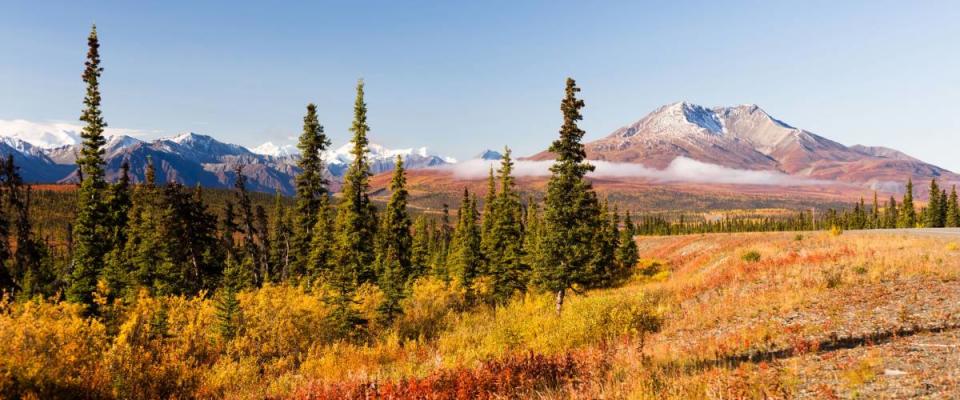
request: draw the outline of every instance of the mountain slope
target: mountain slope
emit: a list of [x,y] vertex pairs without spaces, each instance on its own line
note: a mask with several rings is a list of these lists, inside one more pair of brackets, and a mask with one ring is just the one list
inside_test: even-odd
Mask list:
[[[901,184],[909,177],[919,180],[940,179],[948,181],[960,181],[960,176],[944,169],[921,161],[895,150],[880,147],[854,146],[849,147],[802,129],[794,127],[771,116],[756,105],[708,108],[684,102],[679,102],[663,106],[636,122],[618,129],[604,138],[585,144],[589,159],[641,164],[658,169],[666,168],[676,157],[684,157],[729,168],[756,170],[768,170],[811,179],[863,184],[876,188],[884,188]],[[536,160],[549,160],[553,155],[543,152],[530,158]]]
[[[118,178],[121,165],[125,160],[130,163],[131,179],[143,182],[149,159],[154,163],[159,181],[224,188],[232,187],[237,166],[242,165],[250,190],[271,192],[278,190],[286,194],[294,193],[294,176],[300,172],[296,164],[300,157],[293,145],[277,146],[270,144],[257,147],[254,152],[242,146],[219,141],[211,136],[190,132],[169,138],[146,141],[114,131],[103,148],[107,179],[112,181]],[[79,128],[69,124],[36,124],[19,120],[15,124],[0,120],[0,155],[13,154],[25,181],[41,183],[68,183],[77,181],[75,162],[80,148],[78,136]],[[403,157],[409,169],[426,168],[453,163],[457,160],[430,153],[426,148],[393,150],[371,143],[369,156],[373,174],[393,171],[396,156]],[[327,175],[334,189],[352,158],[348,144],[324,154],[328,169]]]

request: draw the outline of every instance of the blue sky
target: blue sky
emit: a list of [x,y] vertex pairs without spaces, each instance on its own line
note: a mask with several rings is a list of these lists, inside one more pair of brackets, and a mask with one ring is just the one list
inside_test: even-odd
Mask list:
[[697,2],[454,1],[258,2],[54,2],[3,1],[0,10],[0,119],[76,121],[84,92],[80,77],[89,25],[95,21],[101,36],[105,72],[103,83],[105,117],[112,127],[141,129],[162,136],[192,130],[252,147],[268,140],[282,144],[299,133],[306,102],[318,103],[321,121],[337,145],[347,141],[356,79],[366,79],[372,140],[390,147],[428,147],[457,158],[468,158],[484,149],[509,145],[519,154],[530,154],[548,146],[560,125],[559,103],[566,75],[577,79],[587,104],[583,123],[588,139],[599,138],[664,104],[684,100],[709,106],[756,103],[781,120],[842,142],[889,146],[956,171],[960,169],[960,52],[960,2],[813,1]]

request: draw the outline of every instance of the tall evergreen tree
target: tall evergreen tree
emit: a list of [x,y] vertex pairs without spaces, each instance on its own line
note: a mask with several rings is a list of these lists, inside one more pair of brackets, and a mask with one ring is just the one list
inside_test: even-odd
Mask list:
[[[497,196],[496,187],[496,181],[493,167],[490,165],[487,186],[487,190],[483,202],[481,226],[481,234],[482,242],[491,240],[492,233],[491,232],[494,219],[492,216]],[[488,255],[484,254],[485,258]]]
[[898,208],[896,200],[894,196],[890,196],[885,212],[886,220],[885,224],[885,228],[896,228],[899,223],[899,215]]
[[482,261],[480,229],[478,225],[478,215],[475,196],[471,196],[465,187],[458,216],[458,222],[451,247],[452,255],[450,277],[456,286],[463,290],[468,301],[472,301],[474,280],[482,268]]
[[380,236],[379,257],[379,285],[385,296],[384,301],[379,309],[382,322],[390,321],[402,311],[400,305],[407,282],[411,274],[411,250],[413,239],[411,235],[411,221],[406,209],[408,194],[406,187],[406,178],[402,158],[397,156],[392,180],[390,185],[391,195],[382,219],[382,225],[379,231]]
[[524,262],[523,247],[522,205],[516,189],[512,173],[514,164],[511,159],[510,148],[505,148],[498,174],[500,189],[490,200],[489,207],[485,207],[484,226],[488,230],[482,240],[482,246],[486,263],[484,271],[492,283],[492,301],[497,304],[504,304],[516,293],[521,292],[525,289],[528,276],[528,267]]
[[252,264],[254,280],[255,284],[262,284],[264,280],[263,274],[266,269],[262,262],[262,250],[256,238],[258,235],[255,223],[256,219],[251,199],[246,188],[246,177],[243,173],[243,164],[238,164],[235,169],[235,182],[234,182],[236,202],[240,210],[240,231],[243,235],[243,242],[242,246],[245,253],[243,259],[248,259]]
[[443,280],[448,282],[450,278],[449,273],[449,265],[452,252],[452,242],[454,235],[454,228],[451,224],[450,220],[449,205],[445,203],[442,206],[442,210],[440,222],[436,229],[427,229],[435,234],[431,238],[431,259],[430,263],[433,274]]
[[935,179],[932,179],[930,184],[929,193],[929,200],[923,216],[924,218],[923,222],[926,227],[942,227],[942,222],[940,219],[940,190]]
[[391,196],[384,212],[379,233],[380,240],[379,257],[385,259],[390,248],[394,248],[394,255],[402,271],[401,276],[405,275],[410,271],[412,238],[410,230],[412,223],[407,211],[408,192],[406,188],[406,176],[403,162],[401,157],[397,156],[392,179],[390,185]]
[[617,282],[621,281],[629,277],[636,265],[639,259],[637,242],[634,239],[634,229],[629,211],[624,216],[624,226],[620,230],[619,235],[619,246],[616,252],[616,256],[618,271],[616,275]]
[[949,206],[948,202],[949,200],[945,188],[941,188],[940,195],[939,193],[938,200],[939,200],[937,213],[938,227],[945,227],[947,218],[948,206]]
[[375,259],[374,241],[377,227],[375,209],[369,198],[369,179],[371,175],[369,162],[367,158],[368,148],[367,133],[369,129],[367,122],[367,109],[364,100],[364,84],[361,80],[357,86],[357,95],[354,107],[354,120],[350,129],[353,134],[351,155],[354,157],[343,178],[342,199],[340,203],[336,222],[337,232],[335,252],[336,260],[336,268],[344,268],[358,283],[375,281],[375,272],[373,266]]
[[593,243],[599,220],[599,209],[596,196],[585,176],[595,168],[585,161],[586,153],[581,141],[585,132],[578,127],[577,122],[583,118],[579,110],[584,107],[584,102],[575,96],[580,90],[573,79],[568,78],[566,84],[566,94],[561,104],[563,123],[560,129],[560,138],[552,143],[549,149],[556,157],[556,162],[550,167],[551,175],[548,185],[544,213],[545,233],[543,237],[542,259],[537,263],[537,275],[542,287],[556,293],[556,313],[560,313],[567,290],[578,284],[584,283],[587,278],[586,269],[594,255]]
[[960,205],[958,205],[958,198],[955,185],[952,186],[950,194],[947,201],[947,206],[945,222],[945,227],[960,227]]
[[296,191],[296,207],[293,246],[295,250],[291,254],[294,274],[301,274],[305,272],[306,255],[310,253],[310,245],[313,240],[313,229],[317,224],[321,200],[328,195],[327,182],[324,176],[324,161],[322,157],[323,152],[329,147],[331,142],[324,132],[323,126],[319,123],[315,105],[311,103],[307,107],[307,111],[303,121],[303,130],[300,136],[298,145],[301,155],[298,166],[302,171],[295,177]]
[[334,223],[332,219],[329,201],[329,196],[324,195],[321,199],[317,214],[317,221],[313,231],[315,233],[312,238],[306,271],[306,281],[311,284],[317,279],[331,270],[334,258]]
[[618,269],[616,253],[619,246],[618,215],[616,210],[611,211],[606,200],[600,204],[599,223],[593,241],[593,256],[588,267],[587,274],[589,275],[585,284],[594,287],[609,287],[617,282],[621,273]]
[[433,233],[427,221],[427,218],[421,215],[415,221],[412,228],[413,232],[411,250],[411,272],[414,277],[424,274],[427,270],[430,262],[431,253],[435,247],[433,243],[434,237]]
[[908,179],[904,196],[899,209],[899,214],[898,227],[903,228],[912,228],[916,226],[916,212],[913,203],[913,188],[912,179]]
[[67,297],[70,301],[91,305],[98,277],[103,266],[104,256],[109,249],[108,229],[104,225],[107,216],[104,201],[104,191],[105,187],[104,174],[103,148],[105,141],[103,134],[106,124],[100,111],[101,95],[99,88],[100,77],[103,70],[100,64],[99,41],[95,25],[88,38],[88,48],[87,59],[82,77],[87,86],[87,91],[84,101],[84,108],[80,120],[85,123],[81,135],[83,141],[80,153],[77,160],[78,172],[82,177],[77,195],[77,215],[75,220],[73,236],[74,242],[72,269],[67,290]]

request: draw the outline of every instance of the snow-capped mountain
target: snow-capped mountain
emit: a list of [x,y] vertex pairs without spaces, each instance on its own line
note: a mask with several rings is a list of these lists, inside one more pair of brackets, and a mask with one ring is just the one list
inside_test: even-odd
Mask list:
[[277,145],[268,141],[259,146],[250,149],[252,152],[257,154],[275,157],[286,157],[299,155],[299,150],[296,146],[291,144],[281,145]]
[[[393,170],[398,155],[402,158],[407,169],[418,169],[456,163],[456,159],[431,153],[426,147],[399,149],[390,149],[375,143],[369,143],[367,158],[370,162],[372,172],[376,174]],[[323,158],[329,169],[334,176],[341,176],[354,158],[352,151],[353,145],[351,141],[337,148],[325,152]]]
[[[222,142],[208,135],[190,132],[167,138],[145,141],[114,130],[104,146],[104,159],[107,165],[106,175],[109,180],[117,179],[123,161],[129,162],[133,181],[144,180],[147,163],[153,161],[160,182],[174,181],[189,185],[198,184],[211,187],[232,187],[237,166],[242,164],[250,190],[271,191],[279,190],[290,195],[294,190],[294,176],[300,171],[296,164],[299,156],[294,145],[279,146],[268,143],[251,150],[239,145]],[[13,154],[25,180],[32,182],[71,182],[77,180],[75,162],[80,149],[79,130],[69,124],[36,124],[19,120],[14,124],[0,124],[0,155]],[[393,150],[371,143],[369,155],[373,174],[393,170],[396,155],[402,156],[410,169],[424,168],[455,162],[454,159],[430,153],[425,148]],[[348,144],[324,154],[329,176],[335,184],[352,159],[348,149],[352,146]],[[6,132],[5,127],[15,127]]]
[[[891,183],[901,184],[908,176],[920,181],[935,178],[951,181],[960,181],[960,176],[944,169],[921,161],[895,150],[881,147],[847,146],[805,130],[797,128],[771,116],[758,106],[751,104],[729,107],[709,108],[685,102],[677,102],[660,107],[638,121],[618,129],[604,138],[585,144],[589,159],[636,163],[659,169],[665,168],[678,156],[730,168],[754,170],[770,170],[811,179],[848,182],[888,188]],[[543,151],[531,159],[550,159],[553,155]]]

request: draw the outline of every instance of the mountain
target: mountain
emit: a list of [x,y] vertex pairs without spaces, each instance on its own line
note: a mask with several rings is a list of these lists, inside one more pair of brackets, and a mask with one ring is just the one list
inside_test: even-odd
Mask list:
[[[616,130],[604,138],[584,144],[589,159],[638,164],[657,169],[667,168],[678,156],[724,167],[743,170],[773,171],[807,179],[842,182],[868,186],[877,189],[889,189],[894,185],[901,185],[909,176],[919,181],[935,178],[947,181],[960,181],[960,176],[940,167],[926,163],[895,150],[881,147],[847,146],[805,130],[797,128],[771,116],[756,105],[708,108],[684,102],[679,102],[660,107],[640,120]],[[530,157],[535,160],[547,160],[553,157],[546,151]]]
[[492,161],[496,161],[502,159],[503,155],[499,152],[487,149],[475,156],[474,159]]
[[283,145],[276,145],[273,143],[268,141],[261,145],[250,149],[253,152],[257,154],[276,157],[287,157],[299,154],[299,150],[296,146],[291,144]]
[[[294,176],[300,172],[296,164],[300,156],[293,145],[278,146],[268,143],[251,150],[239,145],[222,142],[210,136],[191,132],[168,138],[146,141],[124,134],[117,129],[108,139],[104,149],[107,180],[118,179],[122,163],[127,160],[130,164],[131,178],[137,182],[144,181],[146,168],[151,159],[155,167],[157,180],[163,182],[174,181],[189,185],[225,188],[233,187],[236,165],[243,165],[244,175],[248,177],[248,186],[251,190],[271,192],[277,190],[287,194],[294,193]],[[69,124],[36,124],[18,120],[13,122],[0,120],[0,155],[13,154],[25,181],[43,183],[68,183],[77,181],[75,162],[79,149],[79,128]],[[430,153],[426,148],[393,150],[371,143],[369,156],[373,173],[392,172],[396,156],[403,157],[409,169],[426,168],[455,163],[455,159]],[[328,169],[328,177],[335,188],[352,158],[348,144],[324,154]]]
[[[376,174],[392,171],[395,165],[396,157],[399,156],[404,160],[405,168],[410,169],[419,169],[457,163],[456,159],[430,153],[426,147],[401,149],[392,150],[371,142],[368,147],[368,157],[371,167],[371,173]],[[352,141],[336,149],[328,150],[324,155],[324,160],[332,175],[341,177],[354,158],[351,152],[353,146]]]

